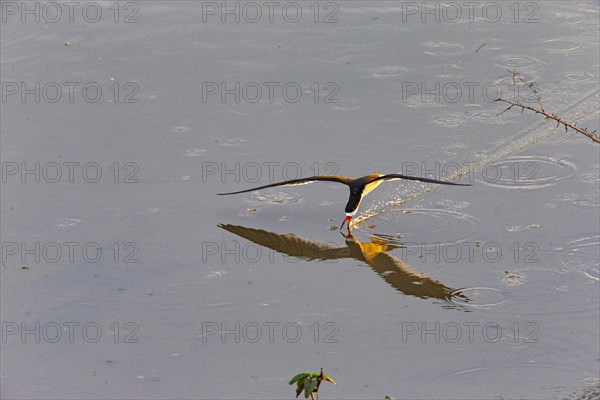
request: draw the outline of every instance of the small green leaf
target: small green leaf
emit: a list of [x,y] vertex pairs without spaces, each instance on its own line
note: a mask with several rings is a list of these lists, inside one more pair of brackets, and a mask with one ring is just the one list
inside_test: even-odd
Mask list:
[[299,395],[304,389],[305,384],[305,380],[300,380],[299,382],[298,380],[296,391],[296,397],[300,396]]
[[308,398],[315,389],[318,383],[316,380],[312,380],[308,382],[304,390],[305,398]]
[[309,374],[307,373],[300,373],[293,377],[289,383],[291,385],[292,385],[296,382],[305,379]]

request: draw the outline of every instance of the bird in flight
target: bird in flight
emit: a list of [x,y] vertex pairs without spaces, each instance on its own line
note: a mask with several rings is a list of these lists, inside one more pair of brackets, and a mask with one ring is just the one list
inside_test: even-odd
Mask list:
[[403,179],[429,183],[460,186],[472,186],[469,184],[463,184],[436,180],[427,178],[410,176],[399,174],[385,174],[373,173],[373,174],[355,179],[341,176],[315,176],[284,181],[244,190],[225,193],[220,193],[217,195],[229,195],[245,193],[273,187],[302,185],[320,181],[341,183],[350,187],[350,195],[345,210],[346,215],[340,227],[341,231],[347,222],[348,231],[350,231],[350,221],[357,211],[361,201],[366,195],[372,191],[384,181]]

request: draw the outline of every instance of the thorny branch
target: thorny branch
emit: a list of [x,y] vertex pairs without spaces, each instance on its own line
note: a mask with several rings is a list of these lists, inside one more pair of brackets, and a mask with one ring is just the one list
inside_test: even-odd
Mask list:
[[521,112],[528,110],[538,114],[543,115],[546,119],[550,119],[556,121],[557,127],[564,126],[566,133],[569,128],[574,130],[588,137],[597,143],[600,143],[600,136],[597,135],[595,130],[591,132],[584,128],[578,128],[576,123],[570,123],[557,116],[556,114],[549,114],[545,111],[541,100],[541,96],[535,87],[533,82],[529,82],[522,78],[519,73],[514,70],[508,70],[512,73],[513,85],[517,85],[520,82],[526,86],[536,98],[539,106],[539,109],[520,103],[501,98],[496,99],[495,101],[501,102],[509,104],[509,107],[497,114],[499,116],[515,107],[521,108]]

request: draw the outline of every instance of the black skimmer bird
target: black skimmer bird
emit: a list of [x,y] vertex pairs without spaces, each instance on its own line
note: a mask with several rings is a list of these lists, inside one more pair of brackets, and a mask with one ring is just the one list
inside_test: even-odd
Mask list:
[[362,198],[372,191],[384,181],[403,179],[429,183],[462,186],[472,186],[469,184],[463,184],[436,180],[427,178],[410,176],[399,174],[385,174],[373,173],[373,174],[355,179],[341,176],[315,176],[284,181],[244,190],[226,193],[220,193],[217,195],[229,195],[250,192],[273,187],[302,185],[318,181],[333,182],[337,182],[349,186],[350,190],[350,195],[345,210],[346,215],[340,227],[340,231],[347,222],[349,231],[351,218],[356,214]]

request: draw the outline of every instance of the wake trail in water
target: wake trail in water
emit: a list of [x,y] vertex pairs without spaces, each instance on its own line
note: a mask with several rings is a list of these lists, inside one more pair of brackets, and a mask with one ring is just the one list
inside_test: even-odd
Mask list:
[[[465,163],[465,166],[446,178],[447,180],[454,181],[481,169],[487,164],[497,163],[517,152],[533,145],[555,134],[557,129],[564,129],[544,119],[540,119],[529,128],[522,131],[513,136],[506,139],[486,153],[479,155],[473,163]],[[596,90],[586,96],[559,114],[562,119],[573,122],[586,120],[599,113],[600,107],[600,91]],[[380,210],[370,211],[366,215],[355,217],[351,226],[358,225],[376,216],[388,211],[396,209],[401,205],[413,201],[434,190],[440,189],[438,185],[428,185],[421,190],[401,200],[389,202]]]

